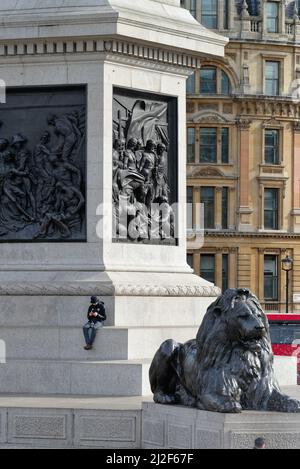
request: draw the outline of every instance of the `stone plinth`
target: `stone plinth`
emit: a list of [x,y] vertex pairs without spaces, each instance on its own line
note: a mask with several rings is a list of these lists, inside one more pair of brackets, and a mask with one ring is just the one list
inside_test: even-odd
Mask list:
[[292,414],[257,412],[244,412],[240,414],[222,414],[206,412],[182,407],[157,405],[153,403],[143,403],[143,412],[142,448],[161,449],[253,449],[255,438],[262,437],[266,438],[268,449],[300,449],[300,414]]

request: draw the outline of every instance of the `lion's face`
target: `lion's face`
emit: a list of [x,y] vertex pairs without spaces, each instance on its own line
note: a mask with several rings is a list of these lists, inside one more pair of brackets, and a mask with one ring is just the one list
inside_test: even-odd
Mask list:
[[268,330],[268,325],[266,317],[261,308],[257,299],[249,290],[239,289],[233,289],[227,291],[221,298],[220,302],[217,306],[217,309],[226,328],[226,334],[230,342],[239,343],[247,348],[254,350],[259,349],[259,344],[263,338],[267,336]]

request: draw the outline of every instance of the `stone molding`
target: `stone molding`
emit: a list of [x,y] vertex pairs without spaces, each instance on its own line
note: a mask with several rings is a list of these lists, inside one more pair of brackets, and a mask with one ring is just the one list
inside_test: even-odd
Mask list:
[[101,53],[117,55],[125,57],[132,57],[158,63],[162,63],[179,67],[196,69],[200,69],[201,65],[201,59],[193,55],[170,50],[162,48],[154,47],[118,40],[102,40],[95,38],[96,39],[84,40],[79,39],[69,40],[44,40],[5,42],[0,42],[0,57],[14,57],[27,56],[31,57],[38,56],[52,56],[86,54],[97,54]]
[[115,285],[107,283],[100,284],[91,282],[86,285],[80,284],[76,284],[76,282],[53,283],[43,282],[23,282],[19,283],[11,282],[6,283],[1,283],[0,288],[0,296],[89,296],[93,295],[106,296],[126,296],[147,297],[151,296],[160,297],[215,297],[220,295],[220,289],[214,286],[188,285],[146,285],[120,284]]

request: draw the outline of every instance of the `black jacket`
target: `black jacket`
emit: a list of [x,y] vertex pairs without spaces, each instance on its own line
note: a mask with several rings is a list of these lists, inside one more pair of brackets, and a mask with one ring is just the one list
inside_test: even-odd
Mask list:
[[[105,307],[104,303],[100,302],[95,305],[91,305],[88,310],[87,317],[89,322],[97,323],[100,322],[104,322],[106,319],[106,314]],[[97,317],[91,316],[89,315],[96,312],[97,313]]]

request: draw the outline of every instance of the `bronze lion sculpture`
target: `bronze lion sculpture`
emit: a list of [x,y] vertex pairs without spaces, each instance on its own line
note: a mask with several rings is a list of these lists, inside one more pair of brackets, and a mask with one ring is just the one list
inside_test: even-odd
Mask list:
[[163,343],[154,358],[150,368],[150,380],[155,402],[161,404],[175,404],[198,408],[202,410],[227,413],[238,413],[244,410],[273,411],[295,413],[300,411],[300,402],[290,398],[281,392],[274,375],[273,364],[274,359],[271,344],[268,321],[257,298],[248,289],[229,289],[209,307],[198,332],[196,339],[183,344],[170,340]]

